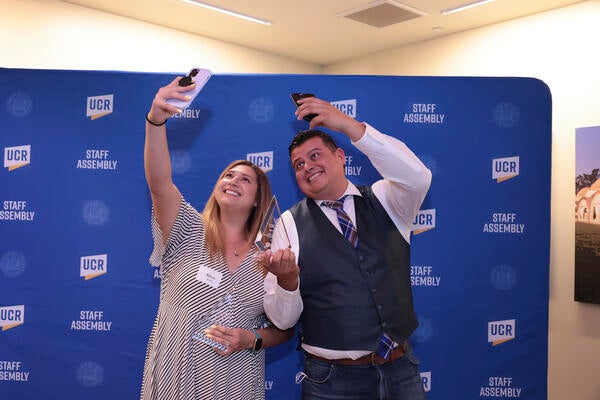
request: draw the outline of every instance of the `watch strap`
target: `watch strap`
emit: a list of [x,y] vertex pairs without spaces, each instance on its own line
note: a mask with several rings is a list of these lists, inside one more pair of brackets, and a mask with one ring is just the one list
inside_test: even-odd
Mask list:
[[256,329],[253,329],[251,330],[255,337],[254,345],[253,346],[253,351],[256,352],[262,349],[262,338],[258,333]]

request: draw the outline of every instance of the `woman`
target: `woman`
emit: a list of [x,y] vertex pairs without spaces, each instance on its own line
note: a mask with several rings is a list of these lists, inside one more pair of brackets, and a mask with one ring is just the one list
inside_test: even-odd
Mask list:
[[267,347],[279,344],[291,337],[292,331],[280,331],[270,324],[263,314],[263,269],[257,265],[253,243],[271,197],[270,185],[264,172],[252,163],[242,160],[234,161],[222,172],[201,215],[186,201],[172,181],[170,159],[164,122],[180,110],[167,103],[167,99],[187,100],[185,94],[193,86],[179,87],[178,78],[157,92],[146,118],[145,171],[153,206],[152,224],[154,248],[150,263],[160,266],[161,275],[160,304],[147,349],[141,395],[141,399],[264,399],[264,351],[259,344]]

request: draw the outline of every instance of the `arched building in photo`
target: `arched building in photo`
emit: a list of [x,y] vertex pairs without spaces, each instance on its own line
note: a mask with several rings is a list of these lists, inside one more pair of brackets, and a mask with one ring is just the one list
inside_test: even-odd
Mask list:
[[598,224],[600,224],[600,179],[598,179],[589,187],[582,188],[576,195],[575,204],[575,217],[576,221]]

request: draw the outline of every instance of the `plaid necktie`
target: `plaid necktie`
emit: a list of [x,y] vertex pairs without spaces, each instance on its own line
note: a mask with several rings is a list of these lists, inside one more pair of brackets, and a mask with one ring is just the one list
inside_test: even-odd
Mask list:
[[343,234],[350,243],[356,248],[358,244],[358,238],[357,231],[355,227],[350,218],[343,208],[343,204],[344,200],[348,195],[346,195],[336,201],[323,201],[321,204],[336,211],[337,217]]

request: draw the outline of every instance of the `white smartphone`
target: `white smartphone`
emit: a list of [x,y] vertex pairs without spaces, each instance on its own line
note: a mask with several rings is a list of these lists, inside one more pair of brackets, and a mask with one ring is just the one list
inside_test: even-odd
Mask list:
[[188,86],[195,82],[195,86],[193,90],[186,92],[182,92],[191,98],[187,101],[175,99],[168,99],[167,102],[182,110],[188,108],[196,96],[208,81],[212,74],[211,70],[202,68],[194,68],[190,70],[187,76],[184,77],[179,80],[179,86]]

